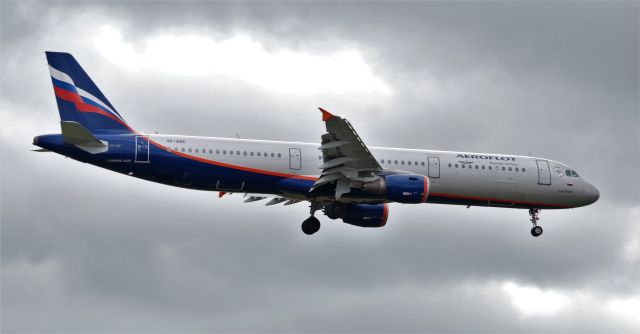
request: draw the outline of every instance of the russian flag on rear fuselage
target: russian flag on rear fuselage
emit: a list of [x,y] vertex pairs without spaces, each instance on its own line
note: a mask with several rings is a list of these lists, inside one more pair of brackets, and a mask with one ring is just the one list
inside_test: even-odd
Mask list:
[[131,129],[78,63],[73,56],[67,53],[51,52],[46,52],[48,63],[61,120],[78,122],[88,130],[92,132],[108,131],[131,132]]

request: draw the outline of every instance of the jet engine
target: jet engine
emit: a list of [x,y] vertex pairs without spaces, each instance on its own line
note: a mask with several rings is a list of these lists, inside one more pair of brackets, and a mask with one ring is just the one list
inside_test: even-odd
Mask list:
[[357,226],[364,227],[381,227],[385,225],[388,217],[388,204],[348,204],[333,202],[324,206],[324,212],[330,219],[341,219],[346,223]]
[[361,191],[368,194],[382,195],[385,200],[400,203],[424,203],[427,199],[429,188],[429,180],[426,176],[414,174],[395,174],[393,175],[387,175],[374,181],[364,183]]

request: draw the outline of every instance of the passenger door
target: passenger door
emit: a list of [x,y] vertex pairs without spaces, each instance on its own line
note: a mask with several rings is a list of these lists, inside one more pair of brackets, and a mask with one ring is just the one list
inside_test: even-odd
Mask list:
[[439,157],[432,156],[428,156],[428,176],[431,178],[439,178],[440,176],[440,164]]
[[543,185],[551,185],[551,177],[550,168],[547,160],[536,160],[537,165],[538,169],[538,184]]
[[301,150],[298,148],[290,148],[289,151],[289,168],[293,170],[300,170],[301,168]]
[[148,139],[143,136],[135,136],[135,147],[134,162],[139,163],[149,163],[149,149],[150,151]]

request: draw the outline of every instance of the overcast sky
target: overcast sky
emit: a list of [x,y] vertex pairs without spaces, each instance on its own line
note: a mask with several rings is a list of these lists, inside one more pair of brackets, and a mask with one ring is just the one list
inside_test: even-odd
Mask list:
[[[151,2],[85,3],[64,1],[55,3],[1,2],[1,280],[1,331],[6,332],[139,332],[296,331],[351,332],[454,331],[529,332],[640,331],[640,273],[639,2],[555,2],[265,3]],[[316,106],[347,117],[369,146],[380,146],[537,155],[567,163],[602,191],[599,202],[585,208],[541,212],[542,237],[531,238],[527,211],[435,205],[391,205],[388,225],[380,229],[363,229],[322,218],[322,229],[311,237],[301,234],[300,223],[309,214],[306,204],[266,207],[260,203],[244,204],[238,194],[218,199],[217,194],[180,189],[131,178],[53,154],[30,152],[34,135],[59,132],[59,120],[44,50],[71,52],[127,121],[136,129],[164,133],[317,142],[325,129]]]

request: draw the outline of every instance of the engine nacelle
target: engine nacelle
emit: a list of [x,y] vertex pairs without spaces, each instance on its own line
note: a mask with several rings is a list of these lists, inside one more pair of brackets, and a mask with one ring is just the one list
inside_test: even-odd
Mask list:
[[381,195],[384,200],[401,203],[424,203],[427,199],[429,188],[429,180],[426,176],[414,174],[396,174],[385,176],[375,181],[365,183],[362,189],[363,193]]
[[381,227],[385,225],[388,217],[388,204],[346,204],[336,202],[325,205],[324,210],[325,215],[332,219],[341,219],[346,223],[357,226],[364,227]]
[[386,199],[394,202],[405,203],[424,203],[427,199],[429,187],[429,182],[428,177],[421,175],[405,175],[399,174],[401,175],[390,175],[385,177],[386,183],[386,193],[385,195]]

